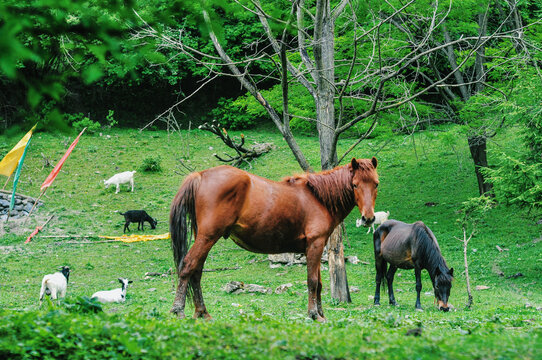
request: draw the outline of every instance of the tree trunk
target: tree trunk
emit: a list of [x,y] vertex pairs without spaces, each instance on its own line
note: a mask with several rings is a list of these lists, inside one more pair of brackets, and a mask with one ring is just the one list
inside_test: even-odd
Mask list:
[[[317,126],[319,137],[321,162],[322,170],[332,169],[338,162],[336,149],[335,116],[334,100],[335,96],[334,78],[335,74],[334,33],[334,23],[329,0],[317,0],[317,7],[315,19],[314,42],[314,54],[316,73],[316,95],[315,99]],[[331,235],[329,242],[329,259],[330,285],[332,299],[341,302],[351,302],[348,285],[344,259],[342,232],[339,225]]]
[[473,303],[473,299],[471,290],[469,273],[468,270],[468,264],[467,253],[468,243],[472,237],[472,233],[468,239],[466,236],[466,230],[467,229],[463,228],[463,232],[464,236],[463,241],[463,247],[464,259],[465,273],[467,289],[467,293],[468,297],[466,308],[470,308]]
[[487,139],[483,136],[469,136],[468,139],[468,143],[472,158],[474,162],[476,175],[479,189],[479,195],[491,195],[492,188],[491,184],[486,182],[483,175],[480,170],[483,167],[488,167],[487,154],[486,148],[487,144]]
[[328,256],[330,279],[330,290],[332,299],[342,302],[351,302],[351,301],[345,267],[345,262],[342,237],[343,238],[342,226],[338,225],[335,229],[330,238],[329,245]]

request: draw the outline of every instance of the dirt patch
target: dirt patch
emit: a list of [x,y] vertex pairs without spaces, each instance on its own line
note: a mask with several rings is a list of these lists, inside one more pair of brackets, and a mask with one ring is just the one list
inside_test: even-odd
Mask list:
[[43,215],[39,215],[34,217],[34,216],[25,223],[27,217],[12,219],[8,221],[0,221],[0,237],[8,233],[18,235],[29,235],[36,228],[37,224],[43,224],[49,218]]

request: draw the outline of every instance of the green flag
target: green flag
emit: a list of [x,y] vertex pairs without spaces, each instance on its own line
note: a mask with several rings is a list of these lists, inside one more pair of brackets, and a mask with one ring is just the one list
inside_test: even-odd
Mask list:
[[19,179],[23,163],[24,160],[31,141],[31,138],[29,138],[27,143],[24,149],[24,151],[19,161],[18,165],[14,179],[13,187],[13,191],[11,199],[9,211],[12,211],[14,206],[15,200],[15,196],[17,184]]

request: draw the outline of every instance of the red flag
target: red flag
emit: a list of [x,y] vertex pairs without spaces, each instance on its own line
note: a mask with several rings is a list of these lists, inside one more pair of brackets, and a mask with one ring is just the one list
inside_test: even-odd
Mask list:
[[69,156],[76,145],[78,143],[79,139],[86,129],[85,127],[78,136],[72,143],[64,155],[51,172],[47,178],[42,185],[40,189],[42,192],[48,188],[52,183],[53,182],[60,171],[64,163]]

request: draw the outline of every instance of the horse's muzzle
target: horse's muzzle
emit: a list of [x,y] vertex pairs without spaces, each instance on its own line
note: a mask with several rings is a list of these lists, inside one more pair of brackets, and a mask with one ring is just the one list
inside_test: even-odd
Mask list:
[[440,310],[444,312],[448,312],[449,311],[449,307],[439,307],[439,311]]
[[373,217],[369,219],[362,215],[361,220],[361,225],[365,226],[363,227],[368,227],[372,225],[375,220],[375,219],[374,215]]

